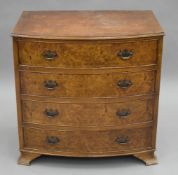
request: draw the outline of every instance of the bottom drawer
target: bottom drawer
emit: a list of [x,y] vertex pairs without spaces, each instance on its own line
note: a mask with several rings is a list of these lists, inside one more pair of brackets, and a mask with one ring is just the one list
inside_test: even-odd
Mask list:
[[38,152],[53,153],[57,153],[59,152],[73,154],[77,155],[77,154],[81,156],[87,154],[93,156],[97,154],[105,154],[111,152],[121,153],[124,152],[130,152],[136,150],[144,150],[152,147],[152,128],[148,127],[129,129],[115,130],[117,129],[107,130],[78,130],[73,131],[71,130],[48,130],[37,128],[30,127],[26,127],[24,130],[24,149],[32,149],[40,151]]

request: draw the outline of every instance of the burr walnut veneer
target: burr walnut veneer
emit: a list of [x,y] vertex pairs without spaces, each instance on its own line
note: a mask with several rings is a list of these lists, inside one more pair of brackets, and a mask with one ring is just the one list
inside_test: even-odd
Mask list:
[[151,11],[38,11],[30,12],[23,12],[23,13],[12,34],[13,38],[17,101],[18,121],[20,148],[21,155],[19,159],[19,164],[29,165],[32,160],[42,155],[53,155],[75,157],[98,157],[128,155],[132,155],[142,160],[148,165],[157,163],[154,153],[156,142],[156,135],[161,64],[163,32],[159,24]]

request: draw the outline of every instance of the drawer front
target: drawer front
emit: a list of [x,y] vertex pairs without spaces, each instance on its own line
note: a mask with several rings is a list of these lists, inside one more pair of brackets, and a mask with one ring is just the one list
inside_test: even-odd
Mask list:
[[33,149],[50,152],[69,152],[90,153],[113,152],[111,151],[118,152],[127,151],[131,152],[133,150],[142,150],[151,147],[152,134],[151,127],[134,129],[120,130],[113,130],[107,131],[103,130],[99,131],[89,130],[91,131],[83,130],[67,131],[38,129],[36,128],[24,128],[24,148],[29,149]]
[[93,126],[97,127],[108,126],[119,126],[117,125],[123,126],[127,124],[130,124],[142,122],[147,122],[152,120],[153,106],[153,98],[148,99],[140,100],[130,100],[126,102],[114,103],[100,103],[102,104],[94,103],[56,103],[48,102],[32,101],[26,100],[22,101],[23,121],[27,123],[41,124],[48,125],[64,126],[83,127],[88,127]]
[[117,74],[117,73],[100,74],[80,75],[76,74],[72,75],[57,74],[51,73],[50,74],[46,73],[36,73],[21,71],[21,94],[38,95],[42,96],[63,97],[120,97],[132,95],[143,94],[148,94],[154,92],[155,71],[149,71],[134,73],[133,72],[127,73],[121,73]]
[[157,55],[157,40],[138,41],[132,42],[117,43],[113,43],[107,42],[108,43],[98,42],[78,42],[56,43],[37,42],[27,41],[23,40],[18,42],[19,52],[19,60],[20,64],[24,65],[37,66],[51,67],[70,68],[83,68],[106,67],[117,67],[136,66],[154,64],[156,64],[157,58],[156,53]]

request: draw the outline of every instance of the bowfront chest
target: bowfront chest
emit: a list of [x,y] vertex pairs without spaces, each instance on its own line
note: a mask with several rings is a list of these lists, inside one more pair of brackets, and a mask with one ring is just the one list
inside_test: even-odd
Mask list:
[[42,155],[51,155],[75,157],[98,157],[128,155],[132,155],[142,160],[148,165],[158,163],[154,154],[156,142],[156,135],[161,64],[163,32],[159,24],[151,11],[33,11],[25,11],[21,16],[15,28],[12,33],[13,39],[17,103],[20,149],[21,155],[18,162],[20,164],[29,165],[32,160]]

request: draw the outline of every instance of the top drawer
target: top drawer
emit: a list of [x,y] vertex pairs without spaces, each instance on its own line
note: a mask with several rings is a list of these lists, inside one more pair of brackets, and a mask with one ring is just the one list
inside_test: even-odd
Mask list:
[[43,41],[31,40],[18,40],[19,56],[19,63],[23,65],[36,66],[48,67],[71,68],[86,68],[109,67],[119,67],[140,66],[145,65],[156,64],[157,58],[157,40],[150,40],[126,41],[125,42],[97,41],[75,41],[57,42],[53,42],[49,40],[48,41],[44,40]]

